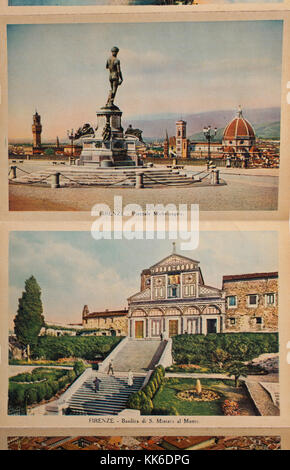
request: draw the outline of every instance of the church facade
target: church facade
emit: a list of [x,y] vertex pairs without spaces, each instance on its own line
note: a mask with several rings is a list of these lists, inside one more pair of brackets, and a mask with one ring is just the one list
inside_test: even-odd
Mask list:
[[140,291],[128,298],[128,308],[94,312],[90,313],[86,305],[82,313],[82,328],[97,328],[100,335],[125,336],[137,339],[166,339],[179,334],[198,334],[246,332],[278,332],[278,272],[269,272],[229,275],[223,276],[221,289],[205,284],[199,261],[175,253],[175,243],[174,252],[149,268],[142,271],[141,276]]
[[132,338],[158,338],[162,335],[165,339],[178,334],[198,334],[219,333],[224,331],[226,307],[225,294],[222,290],[205,284],[198,261],[173,253],[148,269],[143,270],[141,274],[141,291],[128,298],[128,335]]

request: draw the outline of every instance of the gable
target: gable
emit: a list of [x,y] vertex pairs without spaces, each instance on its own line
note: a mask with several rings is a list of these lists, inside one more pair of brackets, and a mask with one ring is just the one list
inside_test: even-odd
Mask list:
[[195,260],[176,254],[171,254],[157,263],[150,267],[151,271],[156,269],[157,268],[164,267],[166,268],[170,266],[172,269],[180,269],[183,264],[184,266],[184,270],[185,268],[188,264],[188,269],[194,269],[198,268],[199,262]]

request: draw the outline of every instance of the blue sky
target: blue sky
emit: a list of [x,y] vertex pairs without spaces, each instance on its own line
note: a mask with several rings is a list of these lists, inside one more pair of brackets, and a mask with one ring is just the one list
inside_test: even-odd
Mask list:
[[[10,323],[17,312],[18,300],[22,293],[27,278],[34,274],[41,288],[45,317],[47,321],[70,322],[80,322],[83,305],[88,304],[90,311],[115,308],[123,308],[127,305],[126,300],[129,296],[139,291],[141,270],[151,266],[172,252],[172,242],[168,240],[94,240],[89,232],[59,232],[35,231],[33,232],[11,232],[10,237],[9,275],[10,279],[9,295],[10,299]],[[200,242],[197,250],[181,251],[177,242],[177,253],[199,261],[206,284],[221,288],[223,275],[271,271],[278,271],[278,249],[276,232],[218,232],[200,232]]]
[[78,24],[8,25],[9,121],[9,138],[31,138],[32,115],[36,108],[43,118],[43,140],[66,137],[66,130],[78,127],[86,122],[96,123],[96,110],[105,104],[109,88],[108,73],[104,67],[113,45],[118,45],[124,81],[117,94],[116,103],[121,109],[126,120],[148,115],[178,113],[183,114],[215,110],[235,110],[240,103],[244,109],[275,107],[281,105],[281,62],[283,21],[251,21],[163,23]]

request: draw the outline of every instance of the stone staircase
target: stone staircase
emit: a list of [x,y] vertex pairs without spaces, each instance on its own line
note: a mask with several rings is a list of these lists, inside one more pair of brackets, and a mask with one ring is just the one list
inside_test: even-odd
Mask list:
[[114,371],[118,372],[127,371],[130,369],[134,372],[145,372],[154,368],[154,367],[158,362],[162,354],[167,343],[166,341],[140,339],[142,340],[130,339],[123,348],[119,351],[118,356],[114,358],[113,363]]
[[[58,172],[61,174],[60,179],[60,183],[61,187],[91,186],[108,187],[106,186],[121,187],[135,187],[136,179],[136,173],[142,172],[144,174],[143,181],[144,188],[148,188],[158,186],[185,186],[200,182],[199,179],[193,180],[191,176],[186,176],[186,174],[173,169],[150,169],[146,168],[124,169],[99,169],[87,167],[83,168],[79,167],[74,168],[70,167],[64,167],[46,168],[30,173],[22,173],[20,169],[17,170],[17,177],[12,180],[15,183],[29,184],[40,183],[46,185],[51,185],[52,175]],[[205,179],[208,181],[203,180],[205,184],[209,184],[209,180]],[[198,176],[205,177],[205,172]]]
[[[126,404],[129,396],[140,389],[144,381],[145,376],[134,377],[133,384],[130,388],[127,382],[127,377],[115,375],[114,376],[102,375],[93,371],[90,376],[71,397],[68,401],[68,407],[70,408],[71,414],[84,415],[115,415],[126,408]],[[96,376],[97,374],[101,381],[99,391],[95,393],[95,388],[93,382]]]

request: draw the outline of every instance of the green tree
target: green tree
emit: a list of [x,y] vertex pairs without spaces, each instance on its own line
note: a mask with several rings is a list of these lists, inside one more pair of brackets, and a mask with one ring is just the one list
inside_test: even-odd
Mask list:
[[45,155],[51,156],[49,155],[54,155],[54,153],[55,153],[53,148],[48,148],[44,150]]
[[212,361],[218,364],[219,368],[222,369],[223,369],[225,362],[229,360],[230,356],[230,354],[226,351],[220,348],[217,348],[212,354]]
[[247,368],[245,364],[239,361],[234,361],[227,365],[227,372],[230,377],[233,376],[234,376],[235,380],[235,387],[237,388],[239,384],[238,381],[241,375],[242,376],[247,377]]
[[44,325],[44,320],[42,303],[41,298],[41,290],[34,276],[32,276],[25,281],[25,289],[19,301],[17,314],[14,320],[14,330],[18,341],[28,350],[28,361],[30,354],[30,348],[36,346],[39,334],[41,329]]

